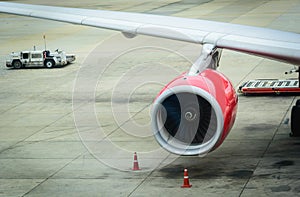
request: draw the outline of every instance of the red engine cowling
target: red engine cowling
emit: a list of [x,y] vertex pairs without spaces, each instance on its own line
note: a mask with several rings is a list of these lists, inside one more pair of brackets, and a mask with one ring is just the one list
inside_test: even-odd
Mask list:
[[196,76],[189,76],[184,73],[172,81],[162,89],[155,100],[152,110],[152,126],[154,133],[156,139],[161,146],[172,153],[183,155],[203,155],[217,148],[223,142],[234,123],[237,109],[237,96],[233,87],[229,80],[222,74],[214,70],[207,69]]

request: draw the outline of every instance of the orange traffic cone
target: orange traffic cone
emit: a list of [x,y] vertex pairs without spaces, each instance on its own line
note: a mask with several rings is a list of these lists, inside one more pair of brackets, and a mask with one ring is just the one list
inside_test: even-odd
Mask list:
[[187,169],[184,169],[184,175],[183,186],[182,184],[181,188],[190,188],[193,186],[189,184],[189,180],[188,173]]
[[137,156],[136,152],[134,152],[134,156],[133,167],[132,169],[133,171],[140,170],[137,158]]

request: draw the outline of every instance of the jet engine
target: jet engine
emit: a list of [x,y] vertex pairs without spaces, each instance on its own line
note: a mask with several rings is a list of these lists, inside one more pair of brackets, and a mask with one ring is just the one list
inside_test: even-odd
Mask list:
[[233,87],[229,80],[222,74],[217,71],[211,69],[207,69],[195,76],[190,76],[185,73],[176,78],[163,88],[155,99],[152,111],[152,128],[157,142],[165,149],[173,153],[183,155],[203,155],[215,149],[222,144],[234,123],[237,109],[237,96]]

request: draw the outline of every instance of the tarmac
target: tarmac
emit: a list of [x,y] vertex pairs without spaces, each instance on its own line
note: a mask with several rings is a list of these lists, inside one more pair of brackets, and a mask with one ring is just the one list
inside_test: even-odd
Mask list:
[[[131,39],[126,38],[119,32],[56,22],[4,14],[0,14],[0,158],[0,196],[193,196],[300,196],[300,139],[290,137],[290,111],[299,96],[244,96],[239,94],[238,114],[234,127],[225,141],[218,149],[203,157],[189,157],[174,155],[164,150],[155,142],[150,126],[150,115],[151,103],[163,86],[181,73],[187,70],[200,54],[201,46],[185,43],[141,36]],[[300,0],[245,1],[241,0],[189,0],[181,1],[177,0],[153,1],[148,0],[108,1],[89,0],[83,1],[40,1],[36,0],[24,1],[15,1],[25,3],[148,13],[211,20],[278,29],[300,33]],[[236,89],[246,80],[261,78],[271,78],[280,79],[297,77],[296,73],[288,76],[283,74],[294,66],[233,51],[223,50],[219,71],[225,74],[231,81]],[[42,35],[46,35],[46,48],[53,50],[59,48],[76,55],[76,62],[66,66],[52,69],[40,68],[11,69],[5,67],[5,60],[11,51],[32,50],[34,45],[38,49],[44,50],[45,45]],[[191,188],[182,188],[184,168],[188,169]],[[139,171],[132,171],[134,152],[137,152]]]

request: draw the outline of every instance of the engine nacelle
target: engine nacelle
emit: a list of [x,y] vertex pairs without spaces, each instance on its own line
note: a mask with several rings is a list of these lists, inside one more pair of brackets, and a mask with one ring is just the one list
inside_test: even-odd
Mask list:
[[155,100],[152,110],[152,128],[156,139],[161,146],[172,153],[183,155],[203,155],[217,148],[223,142],[234,123],[237,109],[237,96],[233,87],[229,80],[222,74],[214,70],[208,69],[196,76],[189,76],[184,73],[172,81],[162,89]]

